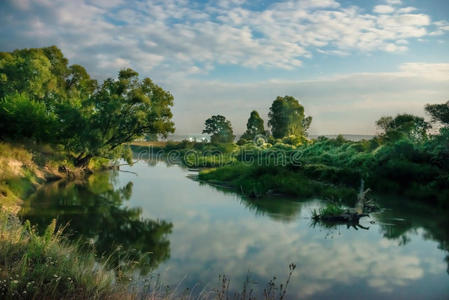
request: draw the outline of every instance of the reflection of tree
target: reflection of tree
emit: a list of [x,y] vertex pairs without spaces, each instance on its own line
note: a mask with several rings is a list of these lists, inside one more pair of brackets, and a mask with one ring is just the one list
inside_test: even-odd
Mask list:
[[[299,201],[295,201],[291,198],[283,198],[279,196],[266,197],[255,199],[247,197],[241,193],[237,193],[235,189],[220,185],[216,184],[212,184],[207,182],[199,181],[199,184],[202,185],[210,186],[223,193],[224,194],[230,194],[237,195],[240,201],[240,203],[253,212],[257,215],[266,215],[270,217],[275,220],[288,221],[296,220],[296,216],[300,215],[302,204],[303,203]],[[193,176],[192,179],[196,179]]]
[[379,222],[385,238],[398,240],[399,245],[406,245],[410,240],[408,233],[415,232],[420,228],[424,230],[424,238],[439,242],[439,248],[447,252],[446,262],[448,263],[448,274],[449,272],[449,218],[447,218],[448,212],[431,206],[411,201],[407,201],[407,199],[397,199],[383,198],[378,200],[381,202],[381,206],[388,208],[375,216]]
[[44,228],[53,218],[57,218],[59,225],[69,224],[66,231],[74,237],[87,241],[91,241],[99,254],[110,256],[117,261],[120,256],[128,259],[141,261],[140,270],[145,273],[155,268],[161,262],[169,258],[170,254],[170,245],[167,235],[171,233],[172,224],[164,221],[157,221],[141,218],[142,212],[140,208],[128,208],[122,204],[131,197],[133,186],[131,182],[121,188],[115,189],[113,183],[114,177],[109,173],[100,173],[92,176],[85,182],[59,182],[45,187],[29,198],[26,202],[22,211],[22,217],[29,220],[40,228]]
[[291,221],[296,219],[296,216],[300,215],[302,203],[290,199],[274,198],[262,198],[257,200],[241,196],[241,203],[250,210],[254,211],[256,215],[267,215],[274,219],[274,220]]

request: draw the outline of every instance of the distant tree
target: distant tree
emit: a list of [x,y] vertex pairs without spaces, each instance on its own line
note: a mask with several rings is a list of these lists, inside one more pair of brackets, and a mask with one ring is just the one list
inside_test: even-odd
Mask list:
[[398,114],[395,118],[389,117],[383,117],[379,119],[376,123],[377,127],[383,130],[380,136],[384,140],[388,142],[391,141],[396,141],[402,138],[407,138],[416,142],[424,141],[427,137],[427,130],[432,127],[421,117],[416,116],[409,114]]
[[376,120],[376,125],[379,129],[383,130],[384,133],[388,131],[391,123],[392,123],[393,119],[393,117],[389,116],[382,116],[377,122]]
[[255,111],[252,111],[249,118],[247,122],[247,129],[243,134],[241,137],[241,140],[245,140],[247,141],[254,140],[254,138],[258,135],[265,135],[264,122],[257,111],[253,110]]
[[274,138],[281,138],[292,135],[301,136],[307,135],[307,130],[310,126],[312,119],[311,117],[305,117],[304,112],[304,107],[294,97],[288,96],[283,97],[277,97],[270,108],[268,125],[271,127],[271,131]]
[[233,131],[230,121],[225,118],[224,116],[220,115],[215,115],[205,121],[205,128],[202,133],[211,134],[211,143],[229,143],[233,142],[234,138]]
[[425,107],[426,112],[430,114],[432,118],[432,122],[440,122],[445,126],[449,126],[449,100],[448,102],[441,104],[427,104]]

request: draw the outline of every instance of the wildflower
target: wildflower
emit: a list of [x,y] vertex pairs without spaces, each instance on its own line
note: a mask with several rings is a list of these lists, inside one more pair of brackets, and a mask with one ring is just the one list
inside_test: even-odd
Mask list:
[[13,280],[12,283],[16,284],[20,281],[17,280]]

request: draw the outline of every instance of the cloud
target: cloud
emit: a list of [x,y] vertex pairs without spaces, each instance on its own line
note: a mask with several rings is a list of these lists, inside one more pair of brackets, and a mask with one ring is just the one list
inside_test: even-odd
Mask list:
[[391,13],[395,11],[395,8],[391,6],[387,5],[378,5],[374,7],[373,12],[382,14],[386,14]]
[[372,55],[381,52],[400,54],[408,51],[413,40],[422,41],[447,34],[449,27],[448,21],[434,21],[416,8],[402,5],[401,1],[385,1],[372,9],[353,5],[349,6],[335,0],[289,0],[277,1],[254,9],[254,2],[239,0],[201,1],[185,0],[107,1],[82,0],[78,1],[48,0],[7,0],[0,3],[1,51],[10,51],[16,48],[41,47],[56,44],[72,62],[86,66],[90,74],[99,79],[115,76],[120,68],[131,67],[144,76],[148,76],[175,94],[174,118],[180,133],[201,131],[204,119],[219,111],[230,118],[237,132],[242,132],[250,111],[254,108],[265,114],[272,100],[279,95],[291,94],[305,102],[307,111],[315,117],[312,128],[316,133],[333,133],[338,127],[340,132],[355,133],[373,133],[373,120],[382,114],[399,112],[402,105],[412,112],[421,113],[424,102],[443,100],[448,94],[447,87],[442,85],[445,80],[445,65],[402,65],[398,72],[367,74],[351,74],[336,78],[319,78],[314,81],[276,80],[237,84],[208,80],[212,71],[231,65],[250,72],[277,72],[281,69],[293,72],[312,62],[314,57],[319,55],[345,57],[353,54]]
[[416,12],[416,8],[400,7],[400,1],[387,1],[385,5],[376,5],[373,11],[382,15],[366,13],[362,8],[355,6],[345,6],[334,0],[287,0],[273,3],[258,10],[251,9],[250,2],[242,0],[211,1],[203,3],[189,0],[143,1],[94,1],[90,0],[70,1],[27,0],[1,2],[0,24],[6,33],[0,37],[4,50],[12,50],[19,47],[36,47],[54,44],[60,46],[73,62],[85,64],[92,73],[103,78],[115,74],[115,68],[125,62],[145,75],[156,74],[162,78],[185,76],[201,73],[206,73],[220,65],[237,65],[249,68],[266,67],[270,68],[293,69],[302,66],[304,60],[313,56],[316,51],[332,55],[348,55],[355,52],[370,53],[374,51],[403,52],[407,50],[407,44],[397,42],[433,35],[442,35],[447,29],[447,23],[432,23],[429,16]]

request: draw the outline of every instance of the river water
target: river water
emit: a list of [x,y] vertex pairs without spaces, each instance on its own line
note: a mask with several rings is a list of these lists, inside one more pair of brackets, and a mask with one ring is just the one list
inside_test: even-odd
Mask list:
[[325,204],[319,199],[291,199],[276,198],[251,201],[234,192],[201,183],[190,178],[194,173],[177,165],[169,165],[161,161],[150,160],[123,167],[121,172],[106,172],[93,175],[85,182],[58,182],[47,185],[26,200],[21,213],[22,217],[43,228],[55,217],[60,224],[67,224],[66,232],[72,239],[80,239],[101,253],[108,253],[126,248],[135,258],[150,253],[140,269],[143,278],[160,274],[160,281],[179,292],[189,287],[193,295],[219,286],[219,274],[225,274],[231,278],[231,290],[240,290],[246,277],[250,277],[250,287],[260,292],[274,275],[278,284],[286,280],[289,263],[295,263],[296,267],[287,292],[288,299],[447,299],[449,295],[448,257],[449,241],[449,219],[447,215],[424,206],[394,197],[376,197],[383,210],[361,219],[361,225],[367,229],[342,226],[328,227],[312,223],[310,211]]

